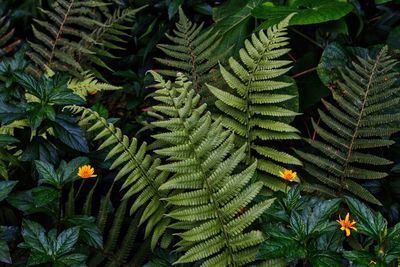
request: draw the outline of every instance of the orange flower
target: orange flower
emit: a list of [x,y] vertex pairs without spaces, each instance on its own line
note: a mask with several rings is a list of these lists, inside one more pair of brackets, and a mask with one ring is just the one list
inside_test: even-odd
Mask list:
[[349,218],[350,215],[351,214],[347,213],[345,218],[346,219],[342,220],[340,214],[339,216],[339,220],[336,220],[341,226],[340,230],[345,231],[346,235],[346,237],[350,236],[350,230],[354,230],[357,231],[357,229],[352,225],[356,224],[356,221],[352,220],[351,222]]
[[279,171],[279,174],[281,178],[287,181],[291,182],[296,178],[297,174],[298,173],[291,171],[293,170],[284,169],[282,173],[282,171]]
[[85,179],[88,178],[97,177],[96,173],[95,175],[94,172],[94,168],[89,165],[84,165],[80,167],[79,167],[77,175],[81,178]]

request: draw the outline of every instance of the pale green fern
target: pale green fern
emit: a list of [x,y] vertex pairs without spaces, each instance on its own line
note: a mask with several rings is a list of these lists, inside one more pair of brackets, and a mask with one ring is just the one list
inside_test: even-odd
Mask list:
[[165,198],[168,196],[167,191],[160,191],[159,186],[166,182],[168,172],[158,170],[157,168],[161,163],[159,159],[153,160],[151,156],[146,153],[146,143],[138,144],[137,139],[133,138],[131,140],[112,124],[108,122],[96,112],[83,107],[73,106],[65,107],[75,114],[82,113],[79,124],[90,132],[97,132],[94,140],[102,141],[97,150],[110,149],[106,156],[106,160],[112,160],[111,169],[121,168],[115,178],[115,182],[123,178],[124,180],[121,189],[127,189],[122,200],[130,198],[134,199],[132,206],[130,208],[130,215],[140,211],[141,214],[139,222],[140,225],[146,223],[145,232],[145,237],[151,237],[151,246],[153,249],[165,231],[171,220],[163,215],[167,213]]
[[245,145],[247,155],[245,160],[249,163],[256,159],[258,160],[257,167],[261,172],[261,178],[269,188],[285,190],[285,183],[276,178],[281,170],[288,164],[301,165],[300,161],[294,157],[273,147],[274,141],[299,139],[298,130],[288,124],[297,114],[297,90],[292,79],[284,76],[290,69],[291,61],[278,59],[288,53],[286,31],[291,15],[278,24],[268,29],[266,34],[261,30],[258,35],[253,34],[250,40],[245,40],[245,47],[240,50],[240,62],[232,58],[228,59],[231,71],[220,65],[220,71],[224,79],[232,90],[231,92],[222,90],[211,85],[207,86],[218,99],[216,105],[223,113],[222,121],[224,125],[233,131],[238,137],[240,145]]
[[[167,131],[153,136],[157,139],[169,143],[168,147],[154,151],[159,155],[167,157],[169,162],[158,167],[159,170],[175,173],[169,180],[160,186],[160,190],[173,190],[177,192],[166,198],[172,209],[166,216],[178,220],[169,227],[178,230],[177,234],[181,239],[177,244],[178,250],[185,253],[175,263],[186,263],[201,262],[201,266],[243,266],[253,261],[257,252],[257,245],[265,239],[260,231],[247,229],[271,204],[274,200],[267,200],[253,205],[252,202],[262,188],[262,182],[249,183],[256,170],[256,162],[240,172],[236,171],[237,166],[245,157],[245,145],[236,151],[234,147],[234,136],[230,131],[224,130],[220,120],[212,121],[210,113],[206,111],[206,104],[198,105],[201,97],[190,88],[191,84],[180,72],[174,86],[171,82],[165,82],[159,74],[153,72],[153,76],[158,83],[154,98],[160,102],[154,109],[165,117],[165,120],[154,122],[156,126]],[[247,210],[241,214],[242,209]]]
[[68,81],[67,86],[70,89],[76,94],[85,99],[88,94],[91,95],[101,91],[119,90],[123,88],[106,83],[103,83],[98,81],[95,77],[93,73],[87,71],[82,73],[83,79],[76,78],[72,78]]
[[[358,58],[358,62],[353,62],[352,68],[347,68],[342,71],[342,81],[338,82],[339,88],[333,92],[334,103],[322,99],[325,110],[319,110],[321,125],[312,121],[319,140],[306,139],[307,143],[315,149],[316,154],[300,151],[296,152],[305,162],[305,171],[325,185],[324,191],[340,195],[351,193],[365,200],[375,204],[381,204],[374,196],[359,183],[366,180],[385,178],[387,172],[376,170],[377,167],[393,163],[381,156],[373,155],[378,153],[375,149],[389,146],[396,142],[389,139],[390,135],[399,131],[398,123],[400,119],[400,114],[393,109],[400,102],[398,82],[399,73],[393,70],[398,61],[387,55],[387,48],[383,48],[375,59],[369,59]],[[319,185],[318,191],[324,187]]]

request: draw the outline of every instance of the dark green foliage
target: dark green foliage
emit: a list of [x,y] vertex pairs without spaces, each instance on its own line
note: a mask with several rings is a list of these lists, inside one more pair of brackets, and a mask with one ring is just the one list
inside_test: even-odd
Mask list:
[[399,91],[397,85],[398,73],[392,69],[398,63],[388,55],[386,47],[379,52],[376,59],[363,59],[359,57],[357,62],[353,62],[352,68],[347,68],[341,71],[342,79],[338,83],[339,88],[333,91],[334,104],[326,100],[322,100],[326,110],[318,110],[322,124],[313,121],[313,126],[318,136],[317,140],[306,139],[307,143],[320,153],[314,154],[297,150],[298,155],[305,160],[305,170],[323,184],[334,190],[339,194],[351,193],[374,204],[382,204],[369,192],[356,181],[380,179],[388,175],[385,171],[380,171],[379,167],[391,164],[390,160],[375,155],[374,149],[391,145],[395,142],[387,138],[399,130],[396,124],[400,118],[399,114],[391,108],[400,102]]
[[22,234],[24,242],[19,245],[21,248],[30,249],[30,255],[27,264],[27,266],[37,265],[46,263],[50,263],[54,266],[66,266],[75,267],[82,266],[85,262],[86,256],[75,251],[75,246],[78,240],[79,234],[79,227],[69,228],[57,235],[56,229],[50,230],[47,234],[44,228],[39,224],[33,221],[25,220],[24,219],[22,227]]
[[299,186],[293,186],[285,198],[277,200],[271,208],[265,214],[264,220],[268,221],[264,226],[264,231],[267,236],[266,240],[261,246],[257,257],[260,259],[283,259],[288,263],[303,259],[307,262],[311,262],[311,266],[343,266],[340,253],[342,249],[343,235],[338,229],[338,224],[334,221],[330,220],[332,214],[336,212],[339,206],[340,201],[337,199],[329,200],[301,197]]

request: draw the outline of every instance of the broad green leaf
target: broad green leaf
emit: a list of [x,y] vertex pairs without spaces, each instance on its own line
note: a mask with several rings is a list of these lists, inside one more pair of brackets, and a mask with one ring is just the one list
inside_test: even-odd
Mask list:
[[60,192],[56,189],[44,186],[39,186],[32,189],[33,201],[36,206],[37,207],[41,207],[58,200]]
[[48,214],[52,216],[56,216],[58,207],[58,203],[56,202],[51,202],[47,205],[42,207],[37,207],[34,202],[33,195],[31,190],[27,191],[26,191],[15,193],[17,194],[12,194],[7,198],[7,202],[11,205],[20,210],[24,212],[26,215],[40,212]]
[[8,245],[6,241],[2,240],[0,240],[0,262],[6,263],[11,265],[12,261],[10,254]]
[[74,181],[77,176],[77,171],[80,166],[85,165],[89,163],[89,159],[86,157],[78,157],[66,163],[65,160],[61,162],[59,167],[57,171],[58,174],[62,183],[65,184]]
[[172,19],[177,12],[180,5],[181,6],[183,4],[183,0],[172,0],[169,5],[168,8],[168,16],[170,20]]
[[300,195],[300,186],[298,185],[294,185],[289,191],[287,195],[287,199],[285,200],[288,211],[291,212],[296,206],[301,196]]
[[9,194],[13,189],[17,183],[17,181],[0,181],[0,201],[4,200]]
[[330,251],[318,251],[317,253],[313,253],[310,258],[310,260],[311,266],[326,267],[341,267],[343,266],[342,255],[336,252]]
[[57,187],[61,186],[61,183],[60,178],[54,169],[53,165],[43,161],[35,160],[35,165],[36,169],[39,174],[40,178],[39,180],[39,184],[45,183],[53,185]]
[[66,254],[74,250],[74,247],[78,240],[79,234],[79,227],[73,227],[67,229],[60,233],[56,240],[55,245],[53,248],[53,250],[57,256],[61,256]]
[[223,53],[232,48],[231,52],[233,55],[237,54],[245,40],[251,33],[253,30],[251,13],[254,8],[261,3],[261,0],[230,0],[219,7],[213,9],[213,16],[215,23],[213,26],[215,32],[219,32],[223,37],[222,42],[214,53]]
[[85,263],[87,256],[83,254],[76,253],[70,254],[59,257],[56,261],[56,264],[60,263],[64,265],[54,265],[57,266],[65,266],[78,267],[82,267],[86,266]]
[[[358,264],[362,264],[362,266],[384,266],[380,264],[378,265],[379,261],[376,257],[376,256],[366,251],[358,251],[354,250],[352,251],[344,251],[343,254],[345,258],[349,260],[353,263]],[[370,265],[372,260],[373,261],[376,263],[375,265]]]
[[[334,199],[330,200],[326,200],[319,203],[320,204],[315,206],[312,213],[305,215],[309,218],[306,218],[307,223],[306,228],[307,226],[307,231],[306,229],[307,234],[313,234],[316,232],[321,232],[326,231],[329,226],[330,221],[328,221],[332,214],[338,210],[340,202],[340,199]],[[331,223],[335,224],[334,222]]]
[[42,225],[36,222],[24,219],[22,223],[22,229],[21,233],[24,240],[23,246],[24,248],[28,248],[35,251],[43,254],[47,254],[50,250],[51,248],[45,234],[45,230]]
[[66,220],[66,223],[68,227],[76,226],[80,228],[79,235],[80,239],[89,245],[96,248],[103,248],[103,237],[98,227],[95,222],[95,217],[83,216],[75,216]]
[[4,134],[0,134],[0,147],[2,147],[15,143],[19,142],[19,140],[12,136]]
[[277,23],[282,20],[290,14],[297,13],[290,21],[289,25],[307,25],[320,23],[340,19],[352,11],[353,7],[350,3],[343,2],[335,0],[298,0],[296,1],[292,1],[289,6],[280,6],[274,5],[271,1],[267,1],[259,5],[253,10],[253,14],[255,17],[268,20],[260,28],[266,28]]
[[63,143],[75,150],[86,153],[89,152],[88,145],[84,133],[80,127],[63,116],[58,116],[52,125],[54,130],[55,136],[60,139]]
[[356,221],[357,221],[356,225],[355,225],[359,232],[367,235],[377,240],[378,240],[382,237],[384,237],[387,230],[387,222],[380,213],[374,212],[362,202],[354,198],[346,197],[345,199],[350,210],[350,214],[356,217]]

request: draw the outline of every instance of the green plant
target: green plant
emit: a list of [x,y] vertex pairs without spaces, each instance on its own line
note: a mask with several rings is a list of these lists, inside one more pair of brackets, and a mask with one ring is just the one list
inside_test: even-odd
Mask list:
[[[153,136],[157,139],[170,144],[166,147],[155,151],[159,155],[166,156],[169,163],[161,165],[158,169],[172,173],[172,177],[160,186],[160,190],[180,190],[165,199],[174,207],[166,216],[179,221],[169,226],[178,230],[177,235],[182,239],[177,243],[179,251],[186,252],[174,263],[187,263],[199,261],[203,261],[201,266],[243,266],[253,261],[258,245],[264,239],[260,231],[247,229],[272,203],[273,199],[268,200],[249,206],[262,188],[262,182],[249,183],[256,170],[256,163],[251,164],[248,168],[239,172],[234,171],[245,157],[245,148],[244,144],[240,149],[234,149],[234,135],[228,131],[224,130],[220,120],[212,122],[211,114],[205,111],[207,104],[199,105],[200,96],[191,88],[191,84],[183,74],[178,74],[175,84],[163,80],[161,76],[153,71],[153,75],[158,84],[154,96],[160,103],[152,108],[166,118],[153,124],[167,131]],[[240,215],[241,209],[249,209]]]
[[156,71],[162,75],[175,77],[178,71],[182,72],[192,81],[194,90],[197,92],[201,92],[206,82],[217,79],[215,79],[216,74],[209,71],[221,60],[222,60],[229,50],[226,50],[225,53],[217,54],[214,52],[221,42],[221,39],[218,32],[213,32],[211,28],[202,32],[203,26],[203,22],[199,25],[188,20],[181,8],[179,8],[179,21],[176,25],[175,35],[173,36],[166,34],[166,37],[174,44],[158,44],[157,47],[165,53],[169,57],[165,58],[155,58],[155,60],[168,67],[168,69],[160,69]]
[[47,234],[44,228],[39,224],[33,221],[25,220],[24,219],[22,227],[22,234],[24,242],[19,245],[22,248],[29,249],[31,253],[27,262],[27,266],[37,265],[45,263],[52,263],[53,266],[67,266],[76,267],[84,265],[86,259],[86,255],[78,253],[77,254],[75,246],[78,240],[79,234],[79,228],[77,227],[70,228],[65,230],[58,235],[56,229],[50,230]]
[[346,202],[351,213],[356,217],[358,233],[367,237],[366,239],[361,241],[361,244],[357,244],[357,248],[350,251],[344,251],[344,257],[350,261],[353,265],[362,266],[370,265],[381,266],[398,266],[400,257],[400,223],[397,223],[394,227],[389,227],[385,218],[379,213],[373,211],[360,201],[350,197],[346,197]]
[[229,58],[229,65],[232,71],[228,71],[220,64],[220,71],[227,84],[232,88],[232,92],[222,90],[208,84],[208,87],[218,100],[215,105],[222,111],[222,119],[223,125],[232,130],[238,137],[239,145],[245,145],[247,165],[257,158],[257,169],[261,171],[261,179],[269,188],[284,190],[285,184],[280,180],[276,179],[283,168],[283,164],[301,165],[300,161],[287,153],[283,152],[271,147],[273,141],[277,141],[299,139],[298,130],[287,123],[297,114],[297,90],[292,79],[283,75],[290,70],[290,61],[277,58],[288,53],[286,32],[286,28],[292,16],[291,15],[277,25],[268,29],[266,36],[263,30],[258,35],[252,34],[251,41],[245,40],[245,47],[239,51],[241,64],[233,58]]
[[306,139],[307,143],[320,153],[312,153],[296,150],[297,154],[305,161],[305,170],[313,177],[326,186],[324,190],[332,195],[351,193],[374,204],[382,205],[372,194],[356,181],[379,179],[384,178],[388,173],[378,170],[377,166],[389,165],[391,161],[376,155],[375,149],[392,145],[395,142],[389,139],[392,134],[398,131],[397,127],[391,124],[399,120],[399,113],[392,109],[400,100],[397,94],[399,90],[396,84],[398,73],[392,69],[398,63],[388,55],[387,48],[383,48],[374,59],[364,59],[359,57],[357,62],[353,62],[352,68],[347,68],[341,71],[342,81],[338,81],[338,88],[332,91],[335,104],[322,100],[327,111],[318,110],[321,122],[327,126],[328,130],[323,126],[313,121],[313,127],[321,140]]
[[338,229],[338,224],[330,219],[332,214],[337,212],[340,203],[340,199],[327,200],[323,200],[315,198],[302,197],[300,193],[300,186],[296,185],[291,188],[287,195],[276,200],[273,206],[264,214],[263,219],[266,222],[263,227],[264,232],[267,236],[266,240],[261,246],[257,258],[262,259],[281,259],[288,263],[298,262],[301,259],[312,266],[343,266],[342,257],[340,253],[343,248],[342,243],[344,239],[343,235]]
[[141,214],[139,224],[142,224],[146,222],[145,237],[151,236],[151,248],[155,247],[159,239],[165,231],[170,222],[170,218],[164,216],[167,207],[164,199],[168,196],[168,192],[160,191],[159,188],[166,180],[168,176],[167,172],[161,171],[157,168],[161,163],[159,159],[153,159],[150,155],[146,153],[146,142],[139,145],[136,138],[129,139],[126,135],[123,135],[120,129],[116,128],[113,124],[108,122],[97,113],[87,108],[75,106],[69,106],[65,108],[75,114],[82,113],[80,120],[80,125],[87,128],[87,132],[96,132],[94,140],[101,140],[98,150],[113,146],[107,153],[106,160],[112,159],[111,170],[121,167],[114,180],[117,181],[124,177],[126,177],[121,189],[127,189],[124,195],[123,199],[128,199],[135,195],[135,199],[130,209],[131,215],[138,211]]

